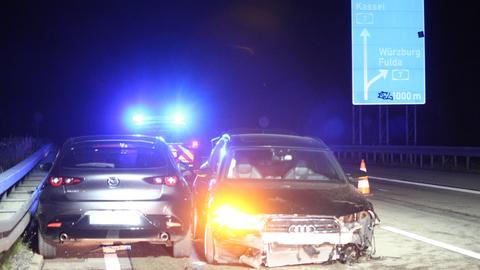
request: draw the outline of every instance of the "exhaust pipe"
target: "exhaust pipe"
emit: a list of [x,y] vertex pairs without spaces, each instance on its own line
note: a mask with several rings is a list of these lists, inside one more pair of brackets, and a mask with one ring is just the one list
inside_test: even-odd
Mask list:
[[164,232],[163,231],[160,235],[160,239],[163,241],[168,241],[169,237],[168,233]]
[[64,242],[64,241],[68,240],[68,235],[65,233],[61,233],[59,236],[59,238],[60,242]]

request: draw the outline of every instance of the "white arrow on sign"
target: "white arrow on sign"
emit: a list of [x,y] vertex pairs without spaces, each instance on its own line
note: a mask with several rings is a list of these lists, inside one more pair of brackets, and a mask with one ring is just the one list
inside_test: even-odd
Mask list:
[[388,70],[384,69],[380,69],[382,70],[379,70],[379,74],[378,74],[369,81],[368,81],[367,85],[367,89],[376,81],[380,79],[381,78],[386,79],[386,78],[388,74]]
[[375,82],[381,78],[386,79],[388,72],[388,70],[383,69],[379,71],[379,74],[378,74],[369,81],[368,78],[368,59],[367,40],[369,36],[370,38],[370,34],[366,28],[364,28],[360,34],[363,40],[363,63],[364,73],[363,71],[364,79],[364,100],[368,100],[368,91],[370,86]]
[[361,33],[360,35],[363,39],[363,63],[364,71],[363,75],[364,79],[364,100],[368,100],[368,76],[367,69],[368,71],[367,58],[367,39],[370,35],[367,29],[365,28],[364,28]]

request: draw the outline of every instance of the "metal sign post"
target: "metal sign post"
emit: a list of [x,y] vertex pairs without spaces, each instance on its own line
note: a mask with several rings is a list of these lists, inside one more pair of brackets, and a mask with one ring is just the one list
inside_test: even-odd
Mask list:
[[417,119],[416,110],[416,106],[412,106],[410,110],[408,105],[406,106],[405,107],[405,144],[408,145],[417,145],[417,134],[416,127]]
[[378,144],[381,145],[389,145],[390,141],[389,134],[389,110],[388,106],[378,106],[378,132],[379,130],[378,139]]
[[362,133],[363,134],[362,128],[363,124],[362,117],[362,110],[361,106],[352,106],[352,144],[355,145],[362,145],[363,143]]

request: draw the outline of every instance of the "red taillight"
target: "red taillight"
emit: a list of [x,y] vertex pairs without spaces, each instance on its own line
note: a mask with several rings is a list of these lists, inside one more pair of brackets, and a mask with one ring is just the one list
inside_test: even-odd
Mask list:
[[168,186],[175,186],[178,181],[178,177],[176,176],[168,176],[164,178],[164,183]]
[[63,182],[63,178],[61,177],[52,176],[51,178],[50,176],[50,182],[49,180],[50,184],[54,187],[58,187],[61,186]]
[[50,184],[54,187],[58,187],[62,185],[74,185],[82,182],[83,180],[82,178],[74,177],[53,176],[52,176],[49,179]]
[[50,228],[59,228],[63,225],[62,224],[61,222],[52,222],[48,224],[47,227]]
[[153,177],[143,178],[144,181],[150,184],[156,185],[160,185],[164,184],[168,186],[175,186],[178,181],[178,177],[176,176],[155,176]]

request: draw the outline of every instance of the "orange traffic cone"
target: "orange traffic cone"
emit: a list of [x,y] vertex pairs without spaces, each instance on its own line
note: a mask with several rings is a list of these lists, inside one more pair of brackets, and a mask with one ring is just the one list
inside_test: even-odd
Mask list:
[[360,171],[367,172],[366,163],[365,165],[365,161],[366,160],[362,159],[360,165]]
[[[361,194],[366,195],[371,195],[369,183],[368,176],[360,176],[358,180],[358,184],[357,189]],[[360,165],[360,170],[366,173],[367,171],[367,170],[364,158],[363,160],[362,158]]]

